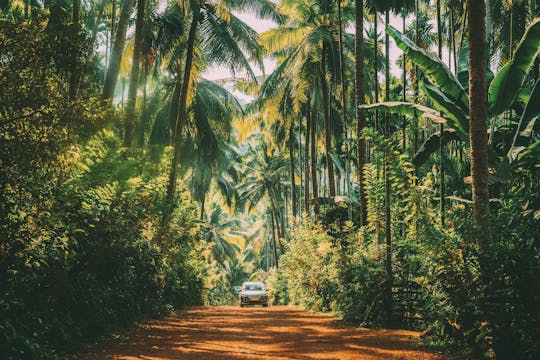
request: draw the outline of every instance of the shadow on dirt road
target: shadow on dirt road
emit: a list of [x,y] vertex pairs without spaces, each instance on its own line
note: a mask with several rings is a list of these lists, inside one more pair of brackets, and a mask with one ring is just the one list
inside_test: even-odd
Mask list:
[[379,330],[355,328],[343,326],[338,320],[326,315],[303,311],[292,307],[246,308],[221,306],[193,308],[170,316],[164,319],[143,324],[123,341],[112,343],[100,352],[86,355],[83,359],[134,359],[157,360],[184,359],[206,359],[213,360],[236,359],[354,359],[362,360],[389,359],[441,360],[445,358],[440,355],[420,350],[415,345],[414,339],[419,335],[415,332],[400,330]]

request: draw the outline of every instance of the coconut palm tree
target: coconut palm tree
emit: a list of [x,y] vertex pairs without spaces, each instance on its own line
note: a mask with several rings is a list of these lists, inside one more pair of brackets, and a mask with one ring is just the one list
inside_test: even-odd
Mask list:
[[[180,8],[189,20],[190,25],[185,47],[185,58],[180,91],[178,111],[174,128],[173,155],[167,191],[167,199],[171,200],[176,191],[178,168],[183,131],[186,121],[186,111],[189,99],[195,85],[194,60],[196,45],[204,53],[207,64],[221,64],[227,66],[233,73],[243,69],[251,79],[256,79],[248,59],[249,58],[257,61],[261,67],[261,48],[258,42],[257,33],[235,15],[232,10],[253,10],[260,16],[270,16],[275,13],[273,3],[265,0],[249,1],[237,0],[226,3],[214,0],[196,0],[188,2],[180,1]],[[273,17],[279,19],[277,15]]]
[[[327,0],[314,4],[304,1],[281,1],[279,9],[285,19],[285,26],[270,30],[262,35],[267,51],[278,58],[280,65],[276,70],[291,78],[290,82],[292,96],[298,103],[306,103],[308,98],[320,105],[321,113],[323,114],[326,163],[329,195],[333,198],[336,194],[336,184],[334,172],[334,164],[331,155],[333,148],[332,143],[333,115],[337,122],[341,120],[330,110],[334,103],[339,104],[339,100],[334,97],[333,85],[338,83],[340,75],[340,52],[333,49],[339,49],[338,5],[333,1]],[[352,19],[352,8],[350,4],[342,8],[343,21],[347,22]]]
[[[239,198],[238,205],[246,207],[247,211],[250,211],[263,201],[270,206],[273,232],[277,234],[277,238],[284,238],[284,226],[282,218],[285,192],[284,191],[289,185],[287,178],[287,160],[276,148],[272,149],[262,141],[257,147],[250,146],[249,153],[243,165],[244,181],[238,186]],[[277,267],[278,261],[277,240],[275,237],[273,247]]]
[[109,101],[113,98],[120,69],[123,54],[126,42],[126,36],[130,18],[133,11],[135,0],[124,0],[122,6],[116,29],[115,40],[114,40],[109,62],[103,90],[102,99],[105,101]]
[[469,102],[470,106],[469,119],[471,158],[473,213],[475,221],[484,237],[478,241],[481,248],[485,248],[491,237],[491,232],[489,222],[489,197],[488,180],[489,176],[488,161],[487,110],[486,95],[487,91],[486,72],[487,57],[486,46],[486,27],[485,23],[486,11],[485,1],[470,1],[469,6],[468,30],[469,48]]
[[124,123],[124,146],[128,147],[132,145],[133,139],[133,135],[135,124],[135,110],[139,81],[140,65],[140,61],[142,53],[143,39],[143,28],[145,25],[145,14],[146,0],[137,0],[137,10],[135,30],[135,35],[131,68],[130,81],[128,91],[128,101],[126,111],[126,115]]

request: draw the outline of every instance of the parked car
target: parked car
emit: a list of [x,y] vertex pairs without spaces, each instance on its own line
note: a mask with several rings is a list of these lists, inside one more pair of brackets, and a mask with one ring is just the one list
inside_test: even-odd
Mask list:
[[242,288],[239,295],[239,303],[240,307],[248,305],[256,305],[258,304],[264,307],[268,307],[268,297],[267,292],[265,288],[264,283],[260,282],[245,282],[242,284]]

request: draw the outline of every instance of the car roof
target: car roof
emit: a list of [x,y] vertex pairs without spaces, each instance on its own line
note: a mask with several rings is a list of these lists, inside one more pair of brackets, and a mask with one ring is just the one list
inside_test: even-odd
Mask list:
[[247,285],[263,285],[264,287],[264,283],[262,282],[246,282],[242,283],[242,286]]

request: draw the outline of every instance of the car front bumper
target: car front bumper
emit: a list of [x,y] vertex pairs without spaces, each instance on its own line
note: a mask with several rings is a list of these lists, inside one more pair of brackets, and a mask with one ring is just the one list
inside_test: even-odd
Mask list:
[[240,299],[240,303],[243,305],[260,304],[268,304],[268,300],[267,297],[241,297]]

